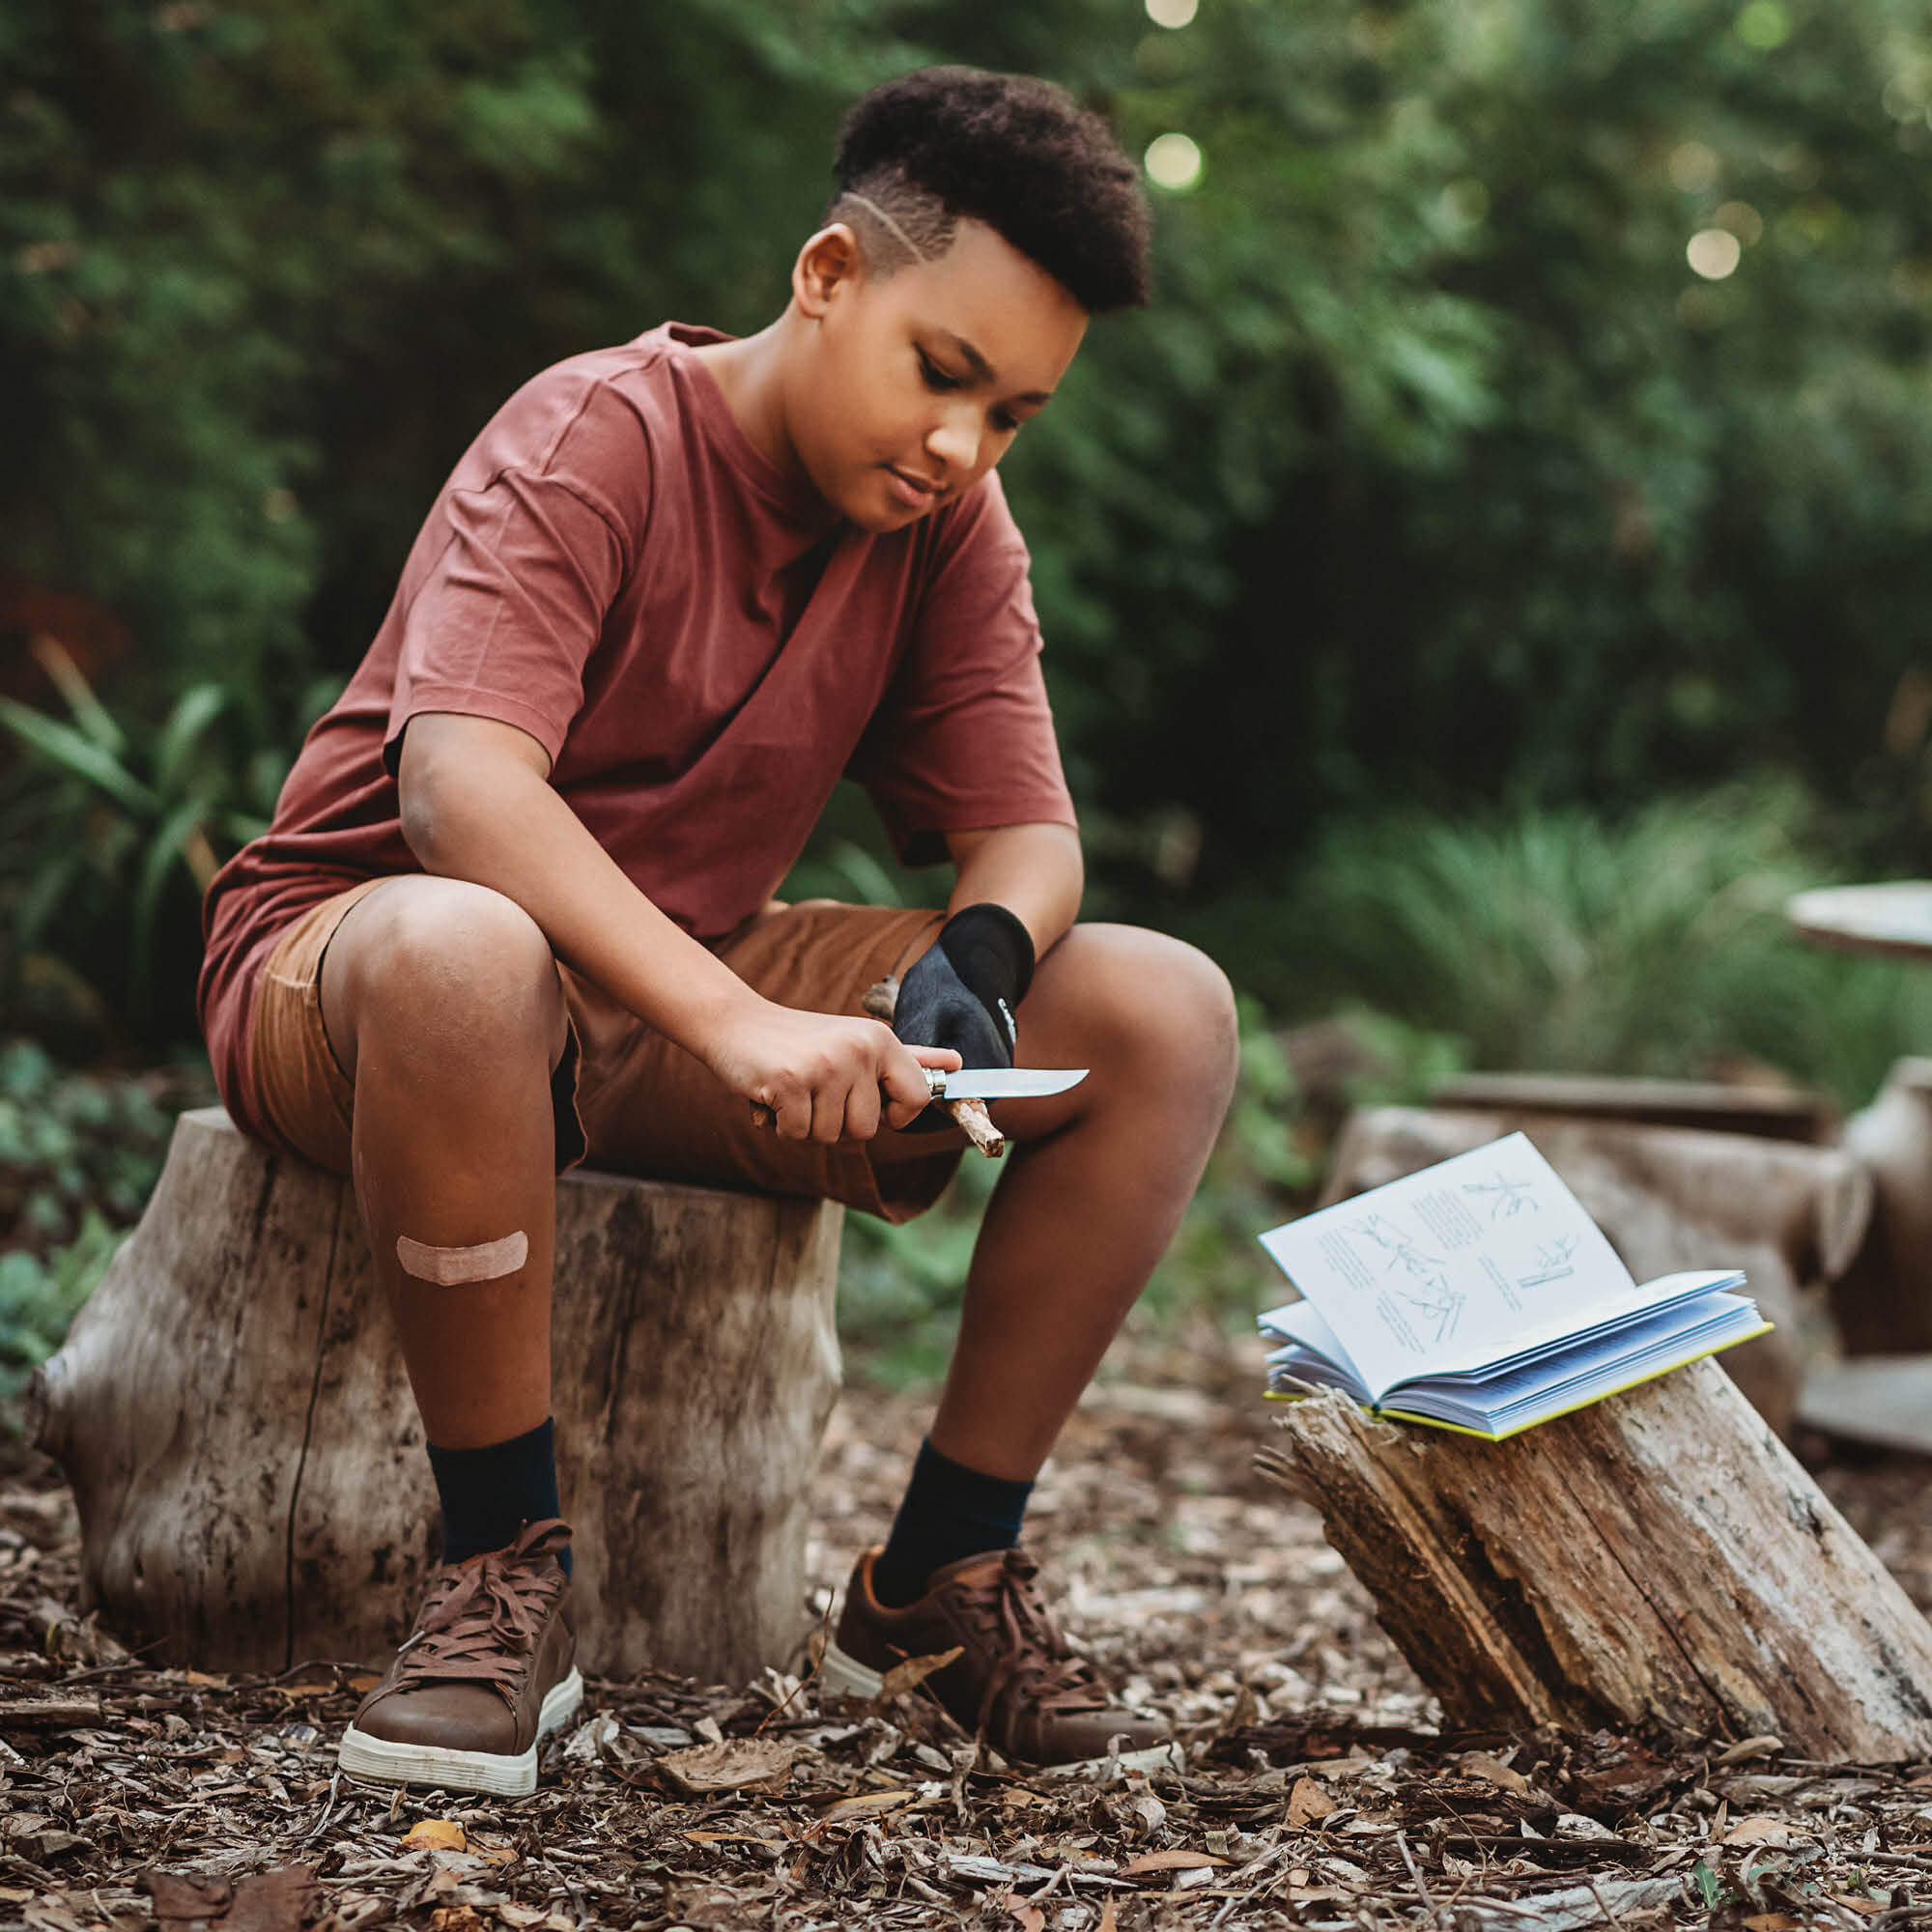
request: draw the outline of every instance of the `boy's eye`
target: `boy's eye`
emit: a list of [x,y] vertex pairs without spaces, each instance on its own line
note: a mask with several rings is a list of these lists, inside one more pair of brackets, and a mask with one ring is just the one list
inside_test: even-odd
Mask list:
[[951,392],[966,386],[964,380],[944,369],[923,351],[918,352],[923,377],[928,387],[940,392]]
[[[970,379],[954,374],[936,362],[921,348],[917,353],[923,379],[928,388],[937,393],[956,392],[969,386]],[[1010,435],[1018,432],[1023,420],[1002,406],[989,412],[989,421],[996,432],[1002,435]]]

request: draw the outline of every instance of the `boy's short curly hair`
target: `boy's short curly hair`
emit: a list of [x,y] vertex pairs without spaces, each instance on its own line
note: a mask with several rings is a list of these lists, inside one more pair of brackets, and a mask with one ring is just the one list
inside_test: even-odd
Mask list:
[[826,216],[859,227],[873,258],[889,270],[946,250],[960,217],[980,220],[1062,284],[1090,314],[1143,305],[1150,296],[1150,213],[1137,172],[1103,121],[1050,82],[959,67],[919,69],[871,90],[851,108],[842,128],[833,166],[837,186]]

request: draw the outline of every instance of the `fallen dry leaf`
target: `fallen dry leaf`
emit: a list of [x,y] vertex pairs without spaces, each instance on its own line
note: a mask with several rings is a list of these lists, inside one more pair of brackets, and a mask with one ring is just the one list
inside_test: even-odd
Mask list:
[[1719,1842],[1727,1846],[1752,1846],[1782,1847],[1795,1843],[1796,1835],[1787,1821],[1767,1814],[1753,1814],[1739,1821],[1724,1833]]
[[225,1914],[234,1890],[227,1880],[217,1877],[202,1879],[192,1875],[151,1870],[140,1881],[149,1892],[156,1917],[163,1927],[197,1920],[213,1921]]
[[1885,1903],[1871,1898],[1849,1894],[1833,1893],[1829,1895],[1832,1902],[1862,1916],[1874,1916],[1889,1910]]
[[1803,1921],[1782,1913],[1765,1913],[1745,1917],[1741,1921],[1747,1932],[1802,1932]]
[[726,1740],[671,1752],[657,1760],[655,1769],[686,1795],[696,1796],[724,1791],[759,1790],[774,1794],[783,1789],[802,1747],[780,1740],[755,1737]]
[[419,1820],[402,1839],[403,1846],[418,1848],[427,1847],[457,1852],[468,1851],[468,1836],[464,1827],[455,1821],[440,1818]]
[[1115,1899],[1110,1893],[1103,1901],[1102,1914],[1095,1932],[1118,1932]]
[[955,1661],[961,1654],[961,1647],[955,1646],[944,1652],[909,1658],[895,1665],[884,1674],[879,1694],[880,1702],[908,1694],[928,1677]]
[[1467,1752],[1458,1762],[1458,1767],[1464,1776],[1475,1777],[1520,1795],[1528,1792],[1528,1780],[1521,1775],[1493,1756],[1484,1752]]
[[1750,1737],[1729,1747],[1713,1759],[1714,1765],[1721,1767],[1735,1764],[1755,1758],[1775,1755],[1783,1749],[1783,1741],[1776,1735],[1762,1734]]
[[1286,1823],[1291,1830],[1303,1830],[1311,1823],[1330,1815],[1338,1809],[1337,1805],[1311,1776],[1299,1776],[1290,1794],[1286,1813]]
[[1000,1894],[997,1902],[1014,1920],[1023,1932],[1044,1932],[1045,1916],[1037,1907],[1009,1890]]
[[1215,1869],[1227,1866],[1229,1860],[1203,1853],[1180,1850],[1169,1850],[1143,1854],[1119,1866],[1119,1876],[1129,1878],[1159,1873]]
[[226,1879],[150,1870],[140,1881],[150,1892],[156,1918],[163,1929],[200,1922],[214,1932],[298,1932],[313,1902],[317,1877],[311,1866],[294,1864],[244,1877],[232,1887]]
[[917,1803],[922,1795],[917,1788],[894,1788],[856,1794],[837,1800],[819,1815],[822,1824],[853,1823],[888,1815]]

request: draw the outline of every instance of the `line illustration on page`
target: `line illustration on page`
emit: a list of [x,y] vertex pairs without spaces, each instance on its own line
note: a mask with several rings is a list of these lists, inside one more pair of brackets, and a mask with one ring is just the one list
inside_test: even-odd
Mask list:
[[1493,1180],[1463,1183],[1463,1193],[1489,1199],[1492,1220],[1513,1217],[1523,1211],[1540,1212],[1540,1205],[1536,1198],[1537,1181],[1533,1179],[1511,1178],[1498,1167]]
[[1439,1269],[1441,1265],[1439,1259],[1421,1250],[1414,1239],[1396,1223],[1378,1213],[1351,1225],[1350,1232],[1376,1244],[1387,1257],[1387,1270],[1403,1269],[1412,1275],[1423,1276]]
[[1562,1236],[1550,1241],[1537,1244],[1537,1265],[1532,1271],[1520,1277],[1518,1286],[1524,1292],[1569,1278],[1576,1273],[1575,1261],[1577,1240],[1572,1236]]

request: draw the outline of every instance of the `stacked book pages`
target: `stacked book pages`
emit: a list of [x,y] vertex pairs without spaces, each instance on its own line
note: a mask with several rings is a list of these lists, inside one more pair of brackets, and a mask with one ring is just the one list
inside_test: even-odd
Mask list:
[[1263,1335],[1278,1345],[1268,1356],[1270,1395],[1291,1399],[1332,1386],[1384,1415],[1452,1429],[1497,1440],[1769,1330],[1735,1270],[1674,1273],[1638,1286],[1584,1208],[1527,1139],[1517,1133],[1273,1230],[1259,1238],[1302,1297],[1260,1317]]

